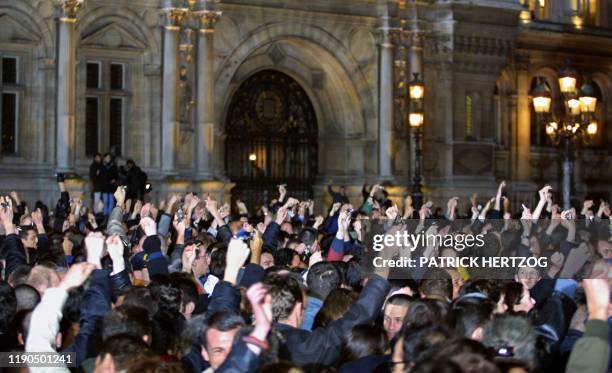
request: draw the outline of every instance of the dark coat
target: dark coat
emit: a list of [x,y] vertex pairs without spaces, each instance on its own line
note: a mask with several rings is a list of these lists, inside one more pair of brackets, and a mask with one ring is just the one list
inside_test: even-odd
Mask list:
[[89,171],[89,178],[92,184],[92,191],[95,192],[101,192],[103,188],[102,180],[101,175],[102,166],[102,162],[99,162],[93,161],[90,166]]
[[390,288],[389,282],[377,276],[370,279],[357,300],[341,318],[331,323],[326,328],[317,328],[311,332],[293,327],[285,324],[275,324],[273,328],[282,335],[284,342],[279,352],[280,358],[289,360],[301,367],[314,368],[333,365],[339,357],[347,333],[356,325],[373,322],[382,308],[386,296]]
[[117,166],[113,163],[108,164],[103,164],[101,168],[100,177],[101,187],[101,191],[105,193],[114,193],[117,187],[116,182],[118,178],[118,171]]

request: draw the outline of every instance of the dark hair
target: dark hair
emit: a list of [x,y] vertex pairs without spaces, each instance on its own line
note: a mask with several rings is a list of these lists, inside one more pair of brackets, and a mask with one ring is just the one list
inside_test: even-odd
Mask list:
[[445,318],[444,312],[435,301],[428,299],[419,299],[412,302],[404,320],[404,329],[416,328],[435,323],[438,323]]
[[203,325],[202,334],[202,339],[203,347],[206,347],[207,341],[206,333],[209,329],[213,329],[225,332],[243,327],[245,324],[244,320],[238,315],[230,311],[225,310],[221,310],[214,313],[208,317],[205,321]]
[[197,304],[198,300],[198,294],[197,287],[195,283],[192,279],[187,273],[179,272],[175,272],[170,275],[170,285],[174,288],[178,289],[181,294],[181,307],[183,311],[189,303]]
[[17,299],[15,293],[13,289],[7,282],[1,280],[0,285],[0,299],[2,300],[0,303],[0,334],[4,334],[8,329],[16,313],[17,309]]
[[339,287],[341,283],[341,276],[339,271],[332,263],[326,262],[319,262],[310,267],[307,276],[306,281],[310,295],[321,300],[325,300],[331,291]]
[[29,232],[32,231],[36,234],[37,234],[37,231],[35,227],[30,225],[26,225],[28,226],[19,226],[18,232],[19,234],[20,239],[24,239],[27,238]]
[[32,268],[28,265],[24,264],[16,267],[10,274],[7,280],[15,287],[22,284],[27,284],[27,281]]
[[349,332],[346,337],[347,342],[344,347],[342,354],[341,362],[346,362],[355,360],[372,355],[384,355],[389,347],[389,343],[384,330],[380,325],[370,325],[364,324],[354,326]]
[[415,300],[414,298],[405,294],[395,294],[390,297],[389,297],[385,303],[385,307],[388,305],[395,305],[400,306],[409,307],[411,303]]
[[448,314],[448,323],[449,327],[456,335],[468,338],[472,338],[472,334],[478,327],[482,327],[490,320],[495,308],[495,304],[490,300],[485,298],[467,297],[457,298],[451,305],[451,308]]
[[154,280],[149,286],[153,300],[157,303],[158,307],[158,311],[180,312],[182,301],[181,290],[172,286],[168,284],[163,284]]
[[24,310],[30,310],[34,309],[41,299],[40,295],[36,289],[29,285],[25,284],[22,284],[15,287],[14,290],[16,298],[17,303],[16,308],[16,312]]
[[504,303],[507,307],[507,313],[514,314],[514,306],[520,304],[523,296],[524,288],[522,283],[518,282],[510,282],[505,285],[503,289],[504,297]]
[[176,310],[168,310],[160,308],[157,313],[153,316],[151,326],[152,333],[151,348],[157,355],[175,355],[180,347],[180,338],[182,330],[185,324],[185,317]]
[[417,363],[432,356],[440,345],[449,338],[449,333],[441,327],[433,324],[427,324],[421,326],[410,328],[405,328],[403,332],[403,361],[408,363]]
[[105,341],[112,336],[120,334],[130,334],[142,339],[145,336],[151,336],[151,326],[149,318],[149,314],[147,310],[139,307],[127,306],[123,305],[108,313],[105,317],[103,321],[102,340]]
[[303,303],[303,295],[299,284],[296,280],[289,276],[281,276],[274,274],[266,277],[264,281],[268,292],[272,299],[272,307],[273,321],[276,322],[287,318],[291,313],[297,303]]
[[338,320],[350,307],[358,297],[358,294],[347,289],[338,288],[331,291],[323,303],[322,307],[315,317],[313,328],[314,329],[318,327],[324,327],[334,320]]
[[154,356],[153,355],[149,347],[142,339],[130,334],[118,334],[108,338],[103,344],[97,356],[104,358],[105,354],[110,354],[113,360],[116,372],[122,370],[132,361],[146,357]]
[[287,266],[290,267],[293,260],[294,255],[298,254],[294,251],[294,250],[286,248],[285,248],[277,250],[274,254],[275,261],[275,265]]
[[146,310],[152,315],[156,313],[158,308],[157,303],[153,300],[150,289],[143,287],[138,287],[134,286],[126,290],[121,294],[124,296],[122,306],[131,307],[138,307]]
[[436,357],[443,358],[451,357],[451,359],[455,356],[461,354],[478,354],[492,361],[494,357],[494,355],[491,350],[487,348],[482,344],[472,339],[463,337],[459,337],[448,340],[442,344],[436,353]]
[[512,359],[523,362],[533,367],[536,355],[536,336],[532,326],[528,318],[524,316],[512,315],[495,315],[492,321],[487,324],[484,329],[482,341],[483,344],[497,351],[501,348],[512,348],[514,355]]
[[226,265],[226,259],[227,249],[224,247],[219,247],[218,245],[214,245],[208,249],[207,252],[210,253],[210,264],[209,269],[211,274],[221,279],[224,277],[224,273]]
[[427,297],[436,298],[452,299],[453,291],[453,286],[451,277],[446,271],[440,270],[430,270],[425,276],[420,285],[419,290],[421,293]]
[[429,373],[433,372],[440,373],[465,373],[460,365],[449,359],[445,358],[445,359],[426,360],[418,363],[409,371],[412,373]]
[[481,279],[471,280],[467,282],[461,287],[459,295],[462,296],[466,294],[473,293],[481,293],[486,296],[494,302],[497,303],[500,298],[500,290],[499,286],[494,280]]
[[126,366],[126,373],[184,373],[185,371],[182,362],[173,362],[162,360],[162,357],[149,357],[141,359],[135,360]]

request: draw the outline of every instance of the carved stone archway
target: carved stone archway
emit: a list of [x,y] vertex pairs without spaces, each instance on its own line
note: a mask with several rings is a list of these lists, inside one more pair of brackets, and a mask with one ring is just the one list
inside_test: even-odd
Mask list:
[[226,140],[225,145],[226,174],[236,185],[232,192],[232,199],[241,199],[251,208],[269,203],[276,194],[277,186],[282,183],[286,183],[292,195],[301,199],[312,198],[312,187],[317,176],[318,134],[317,120],[311,100],[299,83],[289,76],[277,70],[262,70],[248,77],[239,87],[232,98],[226,118],[225,129]]

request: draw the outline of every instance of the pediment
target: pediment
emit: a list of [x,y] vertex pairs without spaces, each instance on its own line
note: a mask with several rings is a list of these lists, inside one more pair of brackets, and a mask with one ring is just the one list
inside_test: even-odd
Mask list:
[[40,41],[40,39],[36,33],[31,31],[19,21],[7,14],[0,14],[0,42],[15,43],[36,43]]
[[128,31],[116,23],[111,23],[92,32],[88,35],[84,36],[81,42],[81,46],[88,47],[122,49],[135,49],[137,50],[146,49],[146,44],[144,43]]

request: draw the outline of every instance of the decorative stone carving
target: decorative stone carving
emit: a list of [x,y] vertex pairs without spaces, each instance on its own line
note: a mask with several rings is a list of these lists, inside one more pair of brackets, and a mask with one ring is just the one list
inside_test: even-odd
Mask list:
[[60,0],[58,4],[62,13],[61,20],[72,20],[76,19],[77,14],[82,4],[82,0]]
[[111,23],[85,36],[84,37],[81,43],[82,46],[101,48],[114,48],[137,49],[142,50],[146,49],[146,44],[136,36],[125,29],[120,25],[116,23]]
[[376,41],[371,31],[362,27],[351,30],[349,37],[349,48],[352,54],[359,62],[361,64],[367,63],[373,59],[376,53]]
[[40,39],[35,33],[27,29],[22,23],[8,15],[4,15],[0,16],[0,41],[4,42],[13,43],[34,43],[39,41]]

